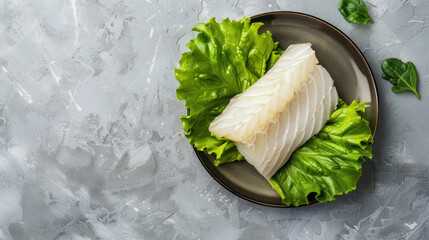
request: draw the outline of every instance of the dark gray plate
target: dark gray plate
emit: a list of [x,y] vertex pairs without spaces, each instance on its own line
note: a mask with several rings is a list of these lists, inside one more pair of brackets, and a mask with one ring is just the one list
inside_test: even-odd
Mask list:
[[[310,42],[320,62],[329,72],[333,78],[340,97],[348,103],[354,100],[366,101],[366,112],[364,117],[369,121],[373,134],[375,134],[378,117],[378,99],[376,85],[370,67],[361,52],[351,40],[342,32],[327,22],[312,16],[301,13],[280,11],[282,12],[270,12],[251,17],[253,22],[263,22],[260,32],[270,31],[274,39],[282,49],[286,49],[290,44]],[[195,150],[201,162],[210,174],[222,185],[233,193],[247,200],[267,206],[280,207],[288,207],[282,203],[281,199],[266,180],[249,164],[245,161],[226,164],[216,167],[212,164],[214,157]]]

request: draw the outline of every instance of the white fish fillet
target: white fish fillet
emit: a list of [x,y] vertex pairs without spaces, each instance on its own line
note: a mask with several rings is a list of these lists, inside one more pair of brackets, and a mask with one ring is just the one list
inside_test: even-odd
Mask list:
[[270,121],[266,127],[266,131],[257,132],[253,137],[254,142],[236,142],[236,146],[248,162],[254,166],[258,172],[266,178],[271,178],[288,160],[293,151],[303,144],[310,138],[321,130],[330,117],[338,102],[338,95],[332,79],[328,72],[322,66],[318,65],[314,71],[310,74],[308,82],[304,83],[300,91],[295,95],[285,111],[280,112],[278,119]]
[[254,143],[253,138],[257,132],[266,132],[269,121],[278,121],[279,113],[285,110],[296,93],[302,89],[302,85],[308,81],[308,76],[314,69],[318,62],[314,51],[309,43],[303,44],[296,44],[289,47],[276,63],[273,68],[254,84],[242,93],[235,96],[221,114],[214,119],[210,125],[208,130],[217,136],[226,138],[236,142],[249,143]]

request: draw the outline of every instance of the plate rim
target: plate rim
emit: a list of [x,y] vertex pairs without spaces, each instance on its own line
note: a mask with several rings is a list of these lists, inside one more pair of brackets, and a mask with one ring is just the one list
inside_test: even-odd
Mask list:
[[[255,15],[250,17],[251,20],[261,17],[269,16],[274,15],[295,15],[312,19],[320,22],[331,28],[342,36],[355,50],[363,61],[365,66],[370,74],[370,78],[368,82],[372,85],[375,90],[375,99],[377,111],[374,130],[371,135],[374,137],[377,129],[379,116],[379,105],[378,90],[376,82],[374,76],[373,72],[367,60],[363,54],[357,46],[346,34],[336,27],[330,23],[324,20],[309,14],[293,11],[279,11],[274,11],[262,13]],[[193,148],[199,160],[205,169],[210,175],[213,178],[222,186],[230,192],[237,196],[250,202],[265,206],[279,208],[294,208],[307,206],[311,204],[320,203],[319,201],[313,201],[308,204],[296,206],[292,205],[280,204],[273,204],[259,201],[243,195],[240,193],[236,192],[229,187],[214,174],[210,170],[202,158],[200,154],[206,154],[205,152],[197,150],[194,146]],[[189,108],[188,113],[189,115]]]

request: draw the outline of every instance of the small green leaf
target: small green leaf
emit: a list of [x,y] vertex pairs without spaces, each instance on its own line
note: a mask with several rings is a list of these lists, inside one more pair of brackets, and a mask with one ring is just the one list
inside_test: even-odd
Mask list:
[[418,99],[421,99],[417,91],[417,72],[413,63],[409,62],[405,63],[400,60],[396,58],[390,58],[383,61],[381,65],[382,69],[384,73],[383,73],[382,77],[387,80],[395,86],[391,87],[393,92],[411,91],[416,95]]
[[345,20],[352,23],[361,24],[367,24],[367,22],[374,23],[372,19],[369,15],[368,11],[365,4],[362,0],[341,0],[338,5],[338,9],[343,16]]

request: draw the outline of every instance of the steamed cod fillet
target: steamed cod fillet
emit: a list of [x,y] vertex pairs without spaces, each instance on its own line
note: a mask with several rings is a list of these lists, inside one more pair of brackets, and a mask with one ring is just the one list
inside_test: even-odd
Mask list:
[[250,143],[236,142],[236,146],[248,162],[254,166],[259,173],[269,180],[289,159],[292,153],[309,139],[321,130],[335,109],[338,102],[338,95],[332,79],[328,72],[319,64],[309,77],[309,81],[303,84],[301,90],[297,92],[288,106],[284,111],[280,112],[278,118],[270,121],[264,132],[258,132],[252,137],[254,141]]
[[242,93],[237,95],[231,99],[229,103],[222,113],[213,120],[209,127],[209,131],[218,137],[226,138],[239,143],[243,143],[252,144],[255,140],[254,138],[257,132],[266,133],[269,121],[278,121],[279,113],[284,111],[293,99],[297,92],[302,90],[302,86],[309,80],[309,74],[314,70],[318,61],[310,43],[290,45],[273,67],[264,76]]

